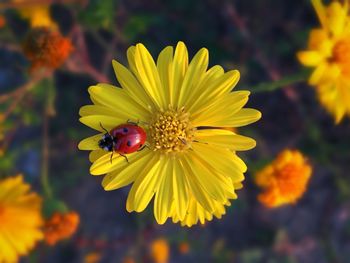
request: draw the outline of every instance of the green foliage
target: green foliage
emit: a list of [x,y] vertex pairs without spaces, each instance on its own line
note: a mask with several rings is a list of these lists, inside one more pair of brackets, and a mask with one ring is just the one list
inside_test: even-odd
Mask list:
[[68,209],[67,205],[63,202],[59,200],[51,198],[48,198],[44,200],[43,209],[43,214],[45,218],[49,218],[50,217],[56,212],[64,213],[68,212]]
[[161,17],[153,15],[154,14],[139,14],[133,16],[129,18],[124,29],[124,34],[131,42],[136,41],[139,35],[142,34],[146,33],[152,25],[158,24],[162,21]]
[[88,3],[87,7],[80,12],[79,17],[80,22],[88,27],[93,28],[101,28],[110,29],[113,23],[117,9],[117,5],[116,1],[112,0],[102,0],[104,1],[96,0],[92,0]]

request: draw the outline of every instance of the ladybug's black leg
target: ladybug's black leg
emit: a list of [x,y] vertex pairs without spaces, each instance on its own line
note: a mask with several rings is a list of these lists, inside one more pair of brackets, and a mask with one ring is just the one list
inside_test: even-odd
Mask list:
[[143,149],[147,147],[149,150],[150,148],[150,147],[148,143],[146,142],[144,145],[140,146],[141,147],[137,150],[138,152],[143,150]]
[[108,134],[110,133],[102,126],[101,122],[99,123],[101,128]]
[[139,120],[136,121],[138,122],[131,121],[133,120],[128,119],[127,122],[129,124],[136,125],[136,127],[139,123]]
[[137,152],[142,151],[145,147],[149,147],[146,145],[141,146],[137,151],[139,151]]
[[114,152],[112,151],[110,159],[111,164],[112,164],[112,160]]
[[182,143],[186,145],[187,143],[185,139],[183,138],[178,137],[178,138]]
[[197,140],[193,140],[193,142],[201,143],[205,144],[209,144],[206,142],[202,142]]
[[127,156],[120,153],[118,154],[123,157],[124,157],[127,162],[129,163]]

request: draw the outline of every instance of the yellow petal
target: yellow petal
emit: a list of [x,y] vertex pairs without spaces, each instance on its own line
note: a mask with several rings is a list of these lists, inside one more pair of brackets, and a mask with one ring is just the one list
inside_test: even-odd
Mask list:
[[222,96],[217,99],[207,103],[205,106],[204,102],[199,103],[198,111],[192,113],[191,116],[195,121],[195,123],[205,123],[209,119],[216,119],[225,118],[228,116],[233,116],[242,109],[245,104],[247,103],[250,92],[248,91],[239,91],[235,92],[231,92],[225,96]]
[[178,159],[174,160],[173,181],[173,185],[174,201],[174,206],[177,214],[180,220],[182,220],[186,214],[187,209],[189,204],[189,200],[188,183],[186,179],[186,175],[181,164]]
[[82,106],[79,111],[79,115],[83,117],[83,116],[94,115],[105,115],[109,116],[120,115],[125,118],[127,119],[129,116],[124,112],[115,108],[114,109],[108,108],[104,106],[98,105],[84,105],[86,106]]
[[102,185],[106,191],[114,190],[125,186],[131,183],[136,179],[139,174],[143,172],[148,163],[153,159],[152,152],[151,152],[146,149],[140,151],[133,161],[134,162],[128,161],[131,163],[122,163],[118,169],[106,175],[102,181]]
[[187,154],[185,159],[187,163],[191,168],[193,175],[196,179],[198,184],[200,184],[205,191],[205,194],[212,198],[213,199],[220,202],[224,202],[225,198],[225,191],[224,182],[217,179],[213,173],[206,168],[203,164],[194,154],[190,153],[191,154]]
[[[126,159],[122,156],[121,156],[117,153],[113,152],[113,156],[111,159],[112,153],[112,152],[105,155],[104,155],[94,162],[90,168],[90,173],[93,175],[100,175],[105,174],[117,169],[120,165],[124,165],[128,163]],[[126,155],[130,164],[136,161],[140,155],[140,152],[133,152],[135,153],[128,154]],[[143,151],[149,151],[148,149],[144,149]]]
[[166,100],[166,105],[174,105],[172,101],[172,96],[170,95],[174,93],[173,82],[173,47],[169,46],[165,48],[164,48],[159,55],[157,61],[157,69],[159,73],[160,78],[162,87],[162,91],[164,92],[164,96]]
[[98,143],[101,139],[103,135],[104,134],[99,134],[87,138],[79,142],[78,147],[80,150],[95,150],[99,149]]
[[164,224],[167,219],[170,215],[170,211],[173,200],[173,163],[171,159],[167,157],[164,161],[164,166],[162,169],[159,180],[160,180],[160,185],[158,190],[155,195],[154,206],[154,215],[156,220],[158,224]]
[[98,86],[91,86],[88,90],[95,104],[102,105],[108,108],[113,109],[117,109],[123,111],[130,119],[143,120],[147,120],[149,116],[149,112],[145,110],[142,106],[134,101],[123,89],[117,88],[112,86],[99,84]]
[[[239,168],[244,174],[247,170],[247,167],[243,160],[239,158],[235,153],[232,157],[234,162],[237,167],[239,167]],[[234,183],[236,183],[235,181]]]
[[219,118],[211,118],[206,121],[207,122],[203,121],[202,123],[197,123],[194,119],[193,124],[196,126],[202,126],[223,127],[239,127],[247,125],[255,122],[261,118],[261,113],[258,111],[254,109],[247,108],[243,108],[237,113],[230,117],[228,113],[224,114]]
[[317,85],[320,81],[321,83],[322,79],[326,73],[327,65],[326,63],[323,63],[316,67],[316,68],[311,75],[309,79],[309,84],[312,85]]
[[119,125],[128,121],[123,118],[121,118],[116,116],[110,117],[112,116],[98,115],[88,115],[90,116],[85,116],[80,118],[79,121],[89,127],[96,130],[101,132],[105,132],[104,128],[105,129],[109,131]]
[[177,105],[179,109],[180,108],[185,105],[185,103],[188,98],[189,94],[191,94],[192,93],[194,89],[196,89],[200,81],[204,75],[207,69],[209,61],[209,54],[207,49],[203,48],[194,56],[194,57],[190,63],[190,64],[187,70],[180,89],[179,92],[179,97],[177,101]]
[[193,105],[202,94],[203,93],[207,91],[207,89],[208,85],[224,74],[224,71],[222,67],[218,65],[215,65],[208,70],[202,78],[200,82],[197,86],[197,87],[193,89],[191,93],[189,94],[187,99],[184,104],[186,109],[189,109],[190,105]]
[[129,67],[131,71],[136,76],[137,76],[137,72],[135,60],[136,47],[134,46],[132,46],[128,48],[127,53],[127,57],[129,65]]
[[[244,162],[242,166],[241,160],[236,160],[236,154],[229,150],[216,147],[199,143],[193,143],[193,148],[195,152],[198,156],[204,160],[211,166],[210,170],[214,172],[216,171],[224,176],[230,177],[232,181],[227,182],[223,182],[230,188],[232,186],[232,182],[240,182],[244,180],[243,172],[247,171]],[[225,179],[221,179],[222,181]]]
[[130,98],[134,99],[137,103],[141,105],[145,111],[149,111],[150,108],[154,108],[154,105],[153,98],[150,98],[146,93],[144,89],[138,81],[134,76],[128,69],[118,62],[114,60],[112,62],[116,77],[117,77],[118,81],[122,87],[130,97]]
[[[194,152],[193,154],[197,160],[201,163],[202,167],[206,169],[210,172],[210,177],[207,178],[214,183],[219,186],[224,194],[224,196],[221,200],[215,199],[223,204],[228,197],[232,197],[234,192],[232,182],[242,181],[244,179],[241,167],[237,165],[234,161],[234,154],[229,150],[222,149],[215,147],[196,143],[192,145]],[[216,152],[215,156],[213,156],[212,152]],[[212,158],[208,158],[209,155]],[[225,159],[226,163],[223,162]]]
[[323,27],[327,27],[327,22],[326,11],[325,7],[322,2],[322,0],[311,0],[312,3],[320,21]]
[[177,45],[175,50],[173,62],[173,93],[169,95],[173,96],[172,97],[171,101],[173,102],[177,102],[180,94],[180,91],[184,77],[188,67],[188,52],[186,47],[184,43],[180,41]]
[[97,149],[99,150],[94,150],[90,152],[89,157],[90,162],[94,162],[95,161],[101,157],[106,154],[110,155],[111,154],[101,149]]
[[308,66],[316,66],[324,60],[324,57],[317,51],[301,51],[297,53],[297,56],[299,60],[303,65]]
[[144,88],[147,94],[154,99],[155,102],[159,109],[163,109],[167,106],[164,95],[162,92],[162,89],[160,79],[157,68],[154,61],[152,57],[144,45],[137,43],[135,53],[135,61],[137,72],[137,78]]
[[228,95],[238,82],[240,77],[240,73],[236,70],[232,70],[220,76],[213,81],[210,82],[205,90],[199,96],[193,103],[192,105],[189,105],[188,111],[193,113],[201,110],[202,107],[212,103],[214,101],[215,101],[223,95]]
[[[158,177],[160,173],[162,173],[164,166],[164,161],[157,161],[147,173],[140,174],[137,179],[134,183],[132,187],[136,191],[130,191],[129,195],[133,192],[135,193],[133,199],[133,209],[137,212],[142,212],[147,206],[153,197],[155,193],[158,189],[160,181]],[[129,201],[129,196],[128,198]]]
[[205,129],[201,130],[197,130],[195,135],[195,139],[201,143],[206,143],[210,145],[217,146],[235,151],[243,151],[248,150],[254,148],[256,144],[255,140],[251,139],[251,138],[240,135],[235,134],[230,131],[219,129]]
[[346,6],[342,6],[341,2],[333,1],[333,3],[332,1],[327,9],[328,16],[328,20],[327,22],[329,30],[330,30],[334,37],[337,37],[344,32],[344,29],[348,22],[348,8],[346,4]]
[[[182,158],[181,160],[186,176],[188,182],[189,188],[195,199],[197,201],[201,204],[203,208],[210,212],[214,212],[214,205],[212,199],[208,194],[204,187],[200,184],[200,182],[197,177],[192,170],[191,164],[189,163],[188,162],[187,158]],[[201,174],[201,176],[206,176],[206,174]]]

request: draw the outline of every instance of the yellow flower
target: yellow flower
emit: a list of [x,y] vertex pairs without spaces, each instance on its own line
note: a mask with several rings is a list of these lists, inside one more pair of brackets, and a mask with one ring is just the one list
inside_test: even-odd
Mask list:
[[54,30],[57,30],[57,24],[52,20],[50,12],[50,5],[46,4],[31,4],[25,5],[26,0],[13,0],[14,3],[21,5],[23,5],[23,7],[19,7],[18,10],[21,16],[24,18],[29,20],[31,27],[47,27]]
[[42,200],[40,196],[34,192],[30,192],[30,185],[25,183],[22,176],[18,175],[18,176],[8,178],[0,181],[0,262],[16,262],[19,260],[19,256],[27,255],[37,242],[43,238],[43,234],[40,228],[42,225],[42,219],[41,212]]
[[322,27],[311,30],[307,51],[302,51],[297,54],[300,62],[306,66],[315,68],[309,80],[310,84],[316,87],[316,91],[319,99],[323,106],[334,116],[336,123],[339,123],[345,115],[350,116],[350,21],[348,1],[344,1],[344,5],[337,1],[333,1],[327,6],[323,5],[321,0],[312,0],[313,5],[319,18]]
[[160,238],[153,241],[150,246],[150,253],[152,258],[155,263],[167,263],[169,260],[169,245],[167,240],[163,238]]
[[[259,111],[242,107],[248,102],[249,91],[231,91],[239,79],[239,72],[235,70],[226,72],[218,65],[208,68],[208,51],[204,48],[199,51],[189,64],[187,49],[183,42],[179,42],[175,50],[170,46],[165,48],[159,55],[156,64],[143,44],[130,47],[127,52],[130,70],[113,60],[114,71],[122,89],[106,84],[99,84],[88,89],[94,105],[88,105],[80,108],[80,122],[100,132],[80,142],[79,146],[80,150],[92,150],[89,158],[93,163],[90,169],[91,174],[96,175],[108,174],[104,177],[102,184],[105,190],[114,190],[132,183],[126,204],[127,211],[143,212],[154,196],[154,214],[158,223],[163,224],[169,217],[173,217],[174,221],[184,221],[184,225],[192,225],[203,217],[199,213],[205,213],[205,218],[210,220],[208,214],[223,214],[223,206],[228,203],[228,199],[236,198],[235,189],[245,179],[243,174],[247,168],[244,162],[236,155],[236,151],[247,150],[255,147],[255,140],[236,134],[231,131],[212,127],[240,127],[257,121],[261,116]],[[103,128],[109,131],[128,120],[139,121],[139,125],[147,131],[147,148],[127,155],[128,161],[118,155],[103,151],[98,144],[105,132]],[[189,215],[190,210],[196,211]]]
[[258,197],[259,201],[267,207],[275,207],[295,203],[304,194],[312,172],[312,168],[308,163],[306,159],[299,151],[285,149],[287,150],[282,151],[272,163],[268,165],[256,174],[255,179],[256,184],[264,190]]

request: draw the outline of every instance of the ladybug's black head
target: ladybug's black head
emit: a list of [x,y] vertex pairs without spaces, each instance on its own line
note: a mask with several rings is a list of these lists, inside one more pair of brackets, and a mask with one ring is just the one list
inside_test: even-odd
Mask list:
[[109,152],[113,151],[115,142],[114,141],[114,137],[112,136],[108,133],[106,133],[106,135],[105,133],[100,141],[99,139],[98,145],[100,148],[106,151],[110,151]]

